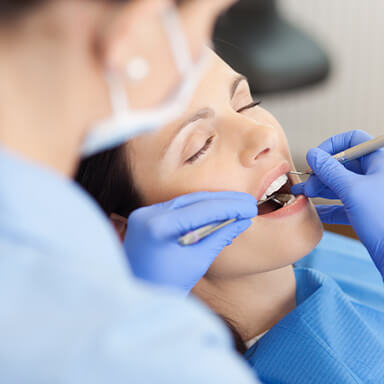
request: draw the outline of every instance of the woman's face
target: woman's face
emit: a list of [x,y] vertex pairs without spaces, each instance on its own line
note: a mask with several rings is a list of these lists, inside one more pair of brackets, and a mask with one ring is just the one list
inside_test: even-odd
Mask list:
[[[284,132],[275,118],[267,111],[259,106],[254,106],[247,80],[235,72],[212,52],[210,56],[209,66],[196,91],[192,101],[182,118],[156,132],[135,139],[127,145],[127,155],[132,166],[133,180],[147,205],[169,200],[179,195],[199,191],[220,191],[229,190],[245,192],[255,196],[259,200],[273,181],[294,168]],[[301,195],[292,205],[272,212],[272,206],[259,209],[259,216],[253,219],[251,227],[234,241],[232,245],[224,249],[214,262],[206,275],[220,277],[237,277],[272,270],[291,264],[311,251],[321,238],[322,228],[312,204]],[[289,176],[290,183],[298,183],[299,179]]]

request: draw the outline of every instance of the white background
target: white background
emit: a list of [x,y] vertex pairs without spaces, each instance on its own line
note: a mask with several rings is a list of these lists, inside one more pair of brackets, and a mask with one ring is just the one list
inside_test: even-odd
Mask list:
[[352,129],[363,129],[374,135],[384,134],[384,0],[279,0],[279,6],[286,17],[307,31],[324,46],[331,56],[332,64],[332,73],[327,82],[308,89],[263,98],[263,105],[274,114],[285,128],[298,169],[305,166],[305,153],[310,147],[318,145],[322,140],[336,133]]

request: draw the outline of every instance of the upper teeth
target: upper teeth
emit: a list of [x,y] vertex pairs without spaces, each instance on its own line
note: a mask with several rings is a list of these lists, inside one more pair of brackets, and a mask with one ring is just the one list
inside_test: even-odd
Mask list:
[[283,174],[273,181],[261,198],[260,200],[264,200],[269,196],[273,194],[274,192],[278,191],[281,187],[287,183],[288,179],[287,175]]

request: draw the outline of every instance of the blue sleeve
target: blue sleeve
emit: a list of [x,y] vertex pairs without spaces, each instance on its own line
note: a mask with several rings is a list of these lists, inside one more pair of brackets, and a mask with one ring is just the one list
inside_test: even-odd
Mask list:
[[[132,282],[116,281],[99,271],[100,284],[85,274],[69,270],[65,262],[58,262],[53,254],[41,254],[27,248],[6,246],[3,241],[1,246],[0,281],[1,312],[0,321],[0,381],[4,383],[55,383],[185,383],[253,383],[257,381],[243,361],[234,352],[228,335],[215,318],[197,303],[191,300],[184,300],[169,293],[161,293]],[[95,264],[92,268],[94,274],[100,266]]]

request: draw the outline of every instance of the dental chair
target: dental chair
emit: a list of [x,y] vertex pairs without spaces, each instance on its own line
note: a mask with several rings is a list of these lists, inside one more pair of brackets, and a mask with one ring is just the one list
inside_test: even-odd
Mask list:
[[330,69],[330,62],[327,54],[313,39],[300,29],[283,18],[280,14],[275,0],[241,0],[221,17],[216,27],[214,38],[215,47],[219,55],[238,71],[248,77],[252,92],[256,94],[263,94],[299,88],[319,82],[326,78]]

